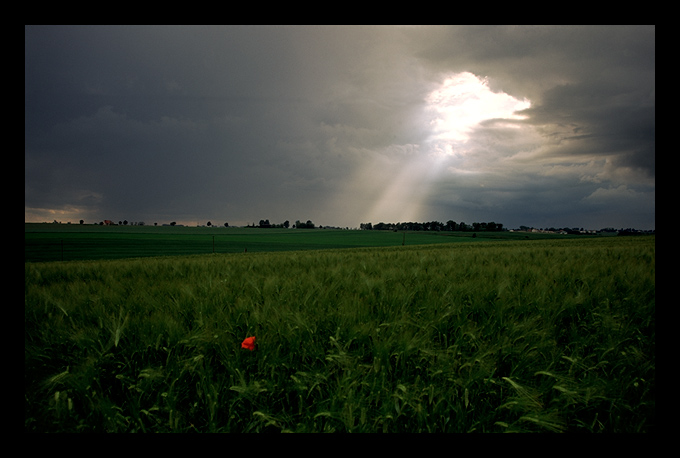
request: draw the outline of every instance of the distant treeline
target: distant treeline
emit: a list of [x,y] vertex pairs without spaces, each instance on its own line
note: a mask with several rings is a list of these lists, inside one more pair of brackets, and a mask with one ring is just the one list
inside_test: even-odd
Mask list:
[[451,220],[444,223],[438,221],[424,222],[415,222],[385,223],[381,222],[376,224],[368,223],[360,223],[360,230],[382,230],[405,231],[468,231],[481,232],[485,231],[492,232],[503,231],[503,224],[494,222],[475,222],[470,225],[463,222],[457,223]]
[[[260,220],[257,226],[253,222],[252,226],[248,225],[245,227],[273,228],[289,228],[291,223],[287,220],[280,224],[273,224],[267,219],[265,220]],[[293,228],[308,228],[312,229],[316,227],[310,219],[305,222],[301,222],[300,220],[296,220],[295,225],[294,223]]]

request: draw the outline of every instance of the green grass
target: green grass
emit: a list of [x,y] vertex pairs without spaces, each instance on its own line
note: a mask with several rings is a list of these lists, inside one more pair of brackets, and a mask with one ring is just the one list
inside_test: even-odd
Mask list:
[[25,262],[62,261],[186,255],[195,254],[261,252],[312,250],[336,248],[354,248],[448,243],[473,240],[478,241],[513,240],[556,238],[564,239],[575,236],[502,232],[496,233],[446,232],[406,232],[317,229],[274,229],[206,227],[104,226],[26,223],[25,228]]
[[[650,432],[655,430],[655,237],[445,243],[437,245],[262,253],[246,253],[58,263],[25,263],[25,431],[43,432]],[[253,353],[240,347],[242,339],[256,335],[257,348]]]

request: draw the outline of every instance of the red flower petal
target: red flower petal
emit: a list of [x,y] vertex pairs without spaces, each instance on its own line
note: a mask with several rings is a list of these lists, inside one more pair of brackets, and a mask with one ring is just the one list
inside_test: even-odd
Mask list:
[[251,351],[255,350],[255,339],[257,339],[254,336],[246,338],[241,345],[242,347]]

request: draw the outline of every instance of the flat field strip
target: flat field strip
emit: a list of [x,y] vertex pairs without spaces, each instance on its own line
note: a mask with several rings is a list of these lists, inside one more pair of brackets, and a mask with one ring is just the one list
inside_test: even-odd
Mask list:
[[26,223],[25,228],[25,262],[71,261],[77,260],[116,259],[139,257],[168,256],[220,253],[265,252],[306,250],[414,245],[477,241],[541,239],[556,237],[562,239],[572,237],[562,235],[497,232],[408,232],[319,229],[275,229],[207,227],[131,226],[108,226],[49,224],[36,224]]

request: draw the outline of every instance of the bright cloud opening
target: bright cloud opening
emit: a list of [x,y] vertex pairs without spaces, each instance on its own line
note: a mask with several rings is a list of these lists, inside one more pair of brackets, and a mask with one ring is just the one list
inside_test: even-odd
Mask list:
[[503,92],[493,92],[489,87],[487,78],[480,78],[470,72],[465,72],[456,74],[445,80],[440,88],[430,93],[426,100],[429,110],[433,115],[430,124],[432,132],[433,151],[450,155],[454,153],[456,143],[464,143],[468,141],[471,131],[483,121],[490,119],[510,119],[517,120],[526,118],[515,112],[529,108],[531,104],[528,99],[519,100]]

